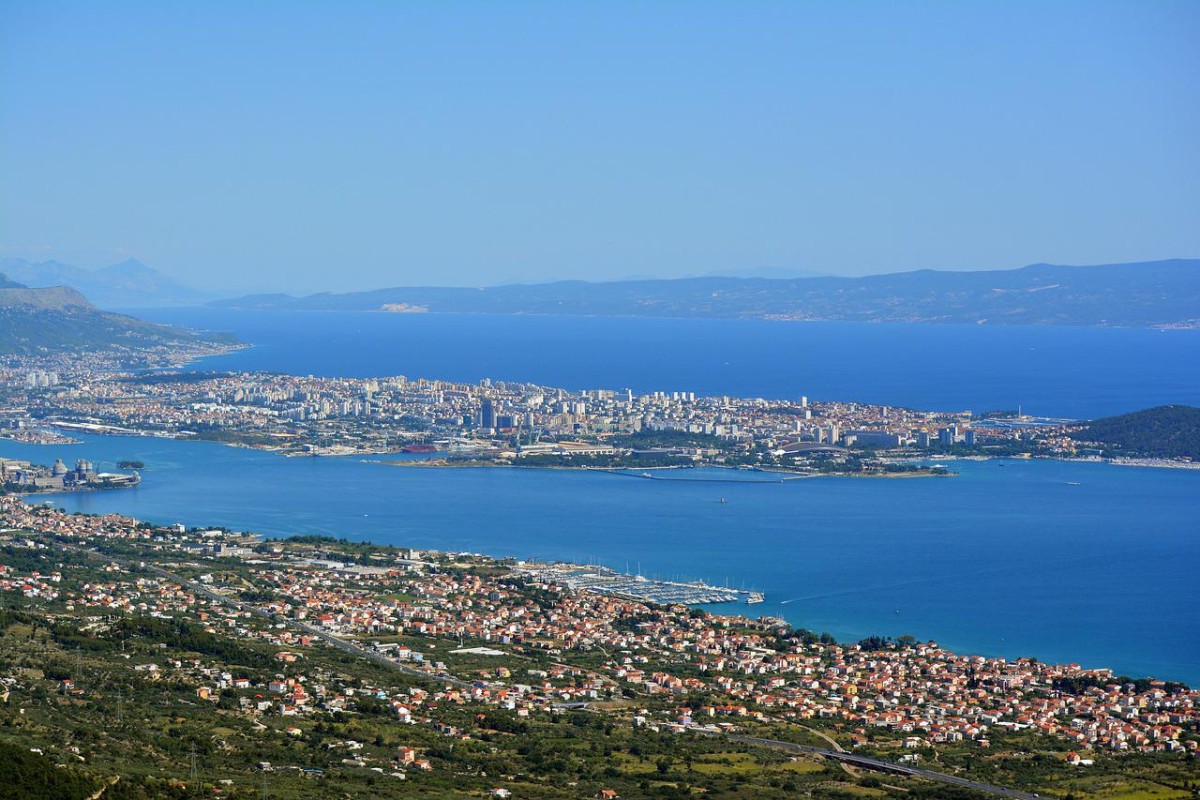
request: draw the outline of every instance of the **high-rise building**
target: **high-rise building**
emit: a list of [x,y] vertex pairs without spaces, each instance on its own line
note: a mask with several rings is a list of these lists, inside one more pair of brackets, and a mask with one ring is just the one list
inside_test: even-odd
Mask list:
[[494,429],[496,426],[496,415],[493,402],[489,399],[483,399],[481,406],[481,411],[480,424],[483,429]]

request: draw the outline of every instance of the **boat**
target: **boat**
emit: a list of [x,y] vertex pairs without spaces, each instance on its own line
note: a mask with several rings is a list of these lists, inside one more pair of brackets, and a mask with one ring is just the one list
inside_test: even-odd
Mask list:
[[745,604],[756,604],[764,602],[765,598],[763,594],[759,592],[749,592]]
[[1082,484],[1079,482],[1072,481],[1068,481],[1064,483],[1069,486],[1078,486]]
[[720,498],[718,502],[721,504],[725,504],[729,502],[726,498],[722,497],[723,498]]

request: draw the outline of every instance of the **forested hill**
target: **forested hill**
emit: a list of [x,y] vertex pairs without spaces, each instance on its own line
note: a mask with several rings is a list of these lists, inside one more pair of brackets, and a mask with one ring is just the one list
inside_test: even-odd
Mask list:
[[1091,421],[1086,428],[1072,435],[1077,441],[1098,443],[1110,455],[1135,455],[1152,457],[1200,459],[1200,408],[1182,405],[1168,405]]
[[593,283],[577,281],[481,288],[409,287],[340,294],[323,293],[304,297],[257,295],[215,303],[224,307],[411,312],[454,312],[622,316],[744,318],[820,321],[916,322],[1200,327],[1200,260],[1179,260],[1081,267],[1041,264],[1010,270],[943,272],[929,270],[862,277],[823,277],[784,279],[718,277]]

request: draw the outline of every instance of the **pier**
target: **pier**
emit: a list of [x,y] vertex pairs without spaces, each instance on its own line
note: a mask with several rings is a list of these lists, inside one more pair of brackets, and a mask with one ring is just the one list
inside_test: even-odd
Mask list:
[[574,591],[585,591],[662,604],[680,604],[695,605],[737,602],[754,603],[763,602],[763,593],[706,584],[702,581],[686,582],[660,580],[619,572],[608,567],[558,563],[530,563],[519,564],[517,572],[535,578],[561,584]]

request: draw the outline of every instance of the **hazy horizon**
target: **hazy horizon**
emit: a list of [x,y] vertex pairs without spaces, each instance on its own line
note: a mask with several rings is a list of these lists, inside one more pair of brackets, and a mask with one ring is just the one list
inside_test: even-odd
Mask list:
[[346,4],[161,6],[141,1],[102,4],[13,2],[0,15],[0,256],[60,261],[90,270],[133,257],[186,284],[220,293],[348,291],[406,285],[482,286],[573,279],[598,281],[716,275],[864,275],[924,269],[1008,269],[1034,263],[1091,264],[1160,260],[1200,253],[1200,100],[1191,82],[1200,71],[1200,5],[1176,2],[973,5],[810,4],[404,5]]
[[[1047,261],[989,270],[937,270],[923,269],[864,273],[860,275],[837,275],[812,271],[767,268],[760,269],[717,271],[705,274],[686,274],[673,276],[632,275],[626,276],[549,278],[541,280],[518,280],[496,283],[478,284],[456,283],[393,284],[363,287],[358,289],[318,289],[295,291],[275,286],[250,286],[242,289],[232,288],[224,292],[198,288],[179,279],[183,287],[207,293],[210,300],[225,299],[261,294],[286,294],[300,297],[316,294],[348,294],[396,288],[495,288],[503,286],[548,284],[567,281],[583,281],[591,283],[719,278],[744,279],[748,278],[784,280],[818,278],[846,278],[875,277],[920,271],[955,272],[1011,271],[1033,266],[1049,265]],[[119,262],[89,267],[47,259],[43,261],[29,260],[31,264],[57,263],[95,273],[128,263],[150,268],[169,278],[175,277],[135,258],[129,258]],[[1142,262],[1128,262],[1151,264],[1166,261],[1184,261],[1200,263],[1200,259],[1185,256]],[[68,280],[52,282],[37,282],[26,285],[42,287],[61,284],[77,288]],[[12,280],[13,276],[5,271],[3,260],[16,257],[0,253],[0,274]],[[1079,267],[1083,268],[1109,266],[1108,264],[1060,264],[1051,266]]]

